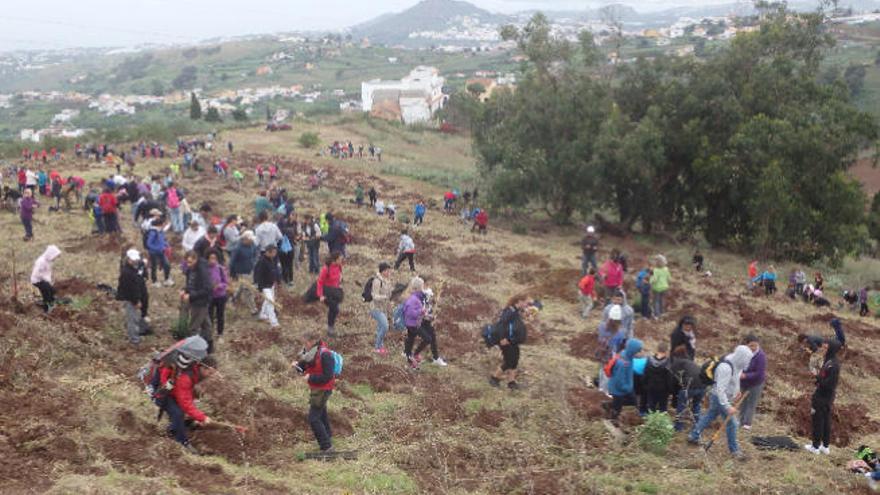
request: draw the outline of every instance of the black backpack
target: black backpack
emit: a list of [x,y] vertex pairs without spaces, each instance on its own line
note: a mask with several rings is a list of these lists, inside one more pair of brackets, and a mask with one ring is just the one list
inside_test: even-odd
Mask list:
[[[375,280],[375,276],[369,278],[364,285],[362,293],[362,298],[363,302],[369,302],[373,301],[372,289],[373,281]],[[380,279],[380,284],[382,283]]]

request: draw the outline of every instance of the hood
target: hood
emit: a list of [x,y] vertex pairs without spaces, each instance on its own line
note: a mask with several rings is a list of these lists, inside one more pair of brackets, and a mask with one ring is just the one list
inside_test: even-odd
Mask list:
[[828,347],[825,356],[824,361],[826,362],[835,358],[840,349],[842,345],[838,340],[834,339],[828,339]]
[[664,358],[660,359],[653,355],[648,358],[650,366],[655,367],[663,367],[667,366],[670,362],[670,358],[668,356]]
[[200,336],[191,336],[186,339],[178,349],[179,352],[198,361],[204,360],[207,355],[208,343]]
[[642,350],[643,344],[641,340],[634,338],[627,340],[625,348],[622,355],[625,359],[631,359]]
[[61,255],[61,250],[55,245],[49,245],[44,252],[42,256],[49,261],[53,261]]
[[733,353],[729,354],[726,358],[733,365],[734,371],[734,376],[738,375],[743,370],[747,368],[753,356],[753,354],[749,347],[744,345],[738,345],[735,349]]

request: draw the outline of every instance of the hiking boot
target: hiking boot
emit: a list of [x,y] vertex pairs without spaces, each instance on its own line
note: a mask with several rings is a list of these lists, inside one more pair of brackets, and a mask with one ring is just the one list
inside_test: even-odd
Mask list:
[[166,287],[170,287],[174,286],[174,280],[170,278],[166,280],[164,284]]
[[816,455],[820,455],[820,449],[815,447],[811,444],[808,444],[804,446],[805,450]]
[[740,427],[744,430],[751,430],[751,425],[750,425],[745,424]]
[[826,455],[830,455],[830,450],[828,446],[827,446],[821,445],[818,450],[823,454]]
[[744,453],[740,450],[736,451],[731,454],[734,459],[741,462],[744,462],[748,460],[748,458],[745,453]]
[[155,288],[161,288],[162,286],[162,284],[161,283],[157,281],[158,282],[155,282],[151,285]]
[[435,359],[431,362],[434,364],[438,366],[444,367],[448,366],[448,363],[441,357],[436,359]]
[[513,381],[508,383],[508,389],[514,391],[519,390],[522,388],[521,387],[517,382]]
[[196,448],[190,443],[185,443],[187,444],[183,444],[183,448],[190,454],[195,456],[199,456],[201,455],[197,448]]
[[499,388],[500,386],[500,380],[499,380],[493,376],[489,378],[489,384],[494,387]]

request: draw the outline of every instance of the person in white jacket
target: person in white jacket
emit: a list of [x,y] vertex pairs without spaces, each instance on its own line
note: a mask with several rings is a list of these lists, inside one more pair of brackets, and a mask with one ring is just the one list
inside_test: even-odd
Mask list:
[[55,303],[55,290],[52,284],[53,268],[53,263],[61,254],[60,249],[55,245],[49,245],[41,256],[37,258],[34,264],[31,276],[31,283],[40,291],[43,301],[42,307],[47,313]]
[[206,230],[195,220],[190,223],[190,228],[185,231],[182,238],[182,245],[185,252],[191,251],[199,240],[206,235]]
[[408,230],[404,229],[401,233],[397,252],[398,256],[394,266],[394,270],[398,270],[404,259],[408,260],[411,272],[415,272],[414,258],[416,250],[413,239],[408,234]]

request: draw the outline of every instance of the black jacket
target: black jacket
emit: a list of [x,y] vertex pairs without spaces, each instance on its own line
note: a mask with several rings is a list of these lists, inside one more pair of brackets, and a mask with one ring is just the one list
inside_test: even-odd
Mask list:
[[208,306],[212,298],[213,286],[207,261],[200,257],[195,266],[191,268],[187,271],[186,286],[185,292],[189,295],[189,301],[191,306],[200,307]]
[[684,358],[673,357],[671,361],[670,368],[674,380],[678,388],[682,388],[690,390],[696,390],[705,386],[700,378],[701,372],[701,366],[696,363],[692,360]]
[[670,352],[673,352],[680,345],[686,345],[688,357],[693,361],[695,357],[695,350],[689,338],[685,333],[683,329],[684,317],[677,326],[670,336]]
[[526,342],[527,338],[527,328],[518,310],[513,307],[507,307],[502,312],[498,322],[495,326],[496,337],[496,341],[499,342],[503,339],[508,339],[512,345],[518,345]]
[[262,290],[268,288],[272,288],[279,279],[276,259],[271,259],[263,255],[259,259],[254,270],[254,282],[259,290]]
[[834,400],[839,379],[840,369],[840,364],[837,358],[837,354],[841,346],[837,340],[830,340],[828,344],[828,348],[826,352],[824,364],[816,377],[816,389],[813,395],[813,402],[825,405],[830,405]]
[[659,359],[652,355],[648,360],[642,380],[642,385],[645,392],[649,392],[663,394],[671,394],[675,387],[675,381],[670,366],[669,358]]
[[225,265],[225,258],[223,250],[220,245],[219,237],[215,238],[215,243],[212,249],[211,242],[205,235],[194,244],[193,249],[199,256],[201,258],[206,259],[211,252],[217,253],[219,263]]
[[126,301],[136,305],[142,301],[147,290],[145,280],[138,272],[137,268],[125,263],[121,268],[118,282],[116,299],[120,301]]

